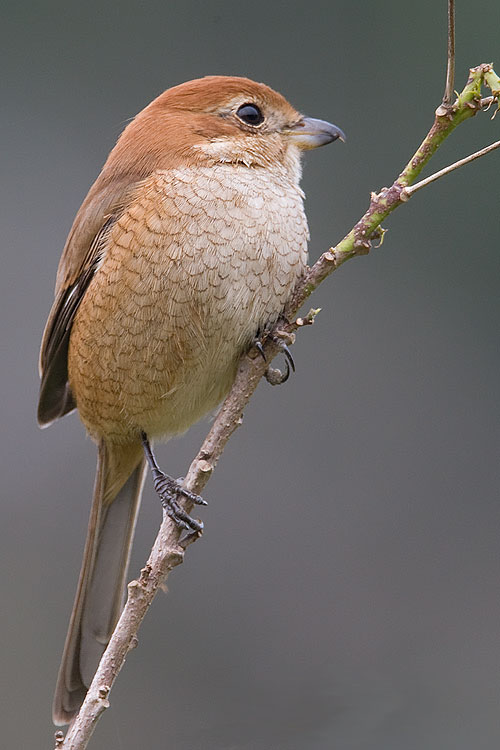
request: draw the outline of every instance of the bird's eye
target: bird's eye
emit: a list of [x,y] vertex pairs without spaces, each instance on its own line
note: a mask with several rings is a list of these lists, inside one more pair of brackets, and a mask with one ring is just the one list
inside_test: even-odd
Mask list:
[[247,124],[254,126],[260,125],[264,121],[264,117],[260,109],[256,104],[246,103],[239,107],[236,114],[241,120]]

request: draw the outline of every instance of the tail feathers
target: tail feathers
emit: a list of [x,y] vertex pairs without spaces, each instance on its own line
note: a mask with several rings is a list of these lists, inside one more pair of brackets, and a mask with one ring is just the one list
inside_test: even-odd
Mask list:
[[145,465],[140,444],[128,447],[111,447],[102,442],[99,447],[94,494],[81,572],[59,672],[53,706],[53,720],[56,725],[68,724],[80,708],[99,662],[122,610],[129,558],[142,491]]

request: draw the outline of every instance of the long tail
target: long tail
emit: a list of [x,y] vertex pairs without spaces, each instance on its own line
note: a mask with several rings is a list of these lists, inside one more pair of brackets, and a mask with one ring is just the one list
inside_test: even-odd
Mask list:
[[130,553],[144,480],[145,464],[140,444],[126,447],[111,446],[102,441],[98,448],[98,458],[93,500],[82,565],[76,594],[58,676],[53,705],[53,720],[56,725],[68,724],[78,712],[123,607],[125,586]]

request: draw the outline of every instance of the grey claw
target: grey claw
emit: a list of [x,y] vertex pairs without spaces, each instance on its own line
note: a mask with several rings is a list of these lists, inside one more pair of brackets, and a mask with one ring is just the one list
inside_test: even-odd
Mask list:
[[201,532],[203,528],[203,523],[191,517],[187,512],[183,510],[174,498],[163,495],[161,498],[162,506],[167,514],[179,527],[188,531],[192,530],[196,532]]
[[179,477],[176,481],[179,488],[178,493],[193,503],[198,505],[207,506],[208,502],[201,496],[194,493],[182,487],[182,482],[184,481],[184,477]]
[[262,357],[265,362],[267,362],[267,359],[264,350],[263,346],[260,340],[256,340],[254,345]]
[[[288,359],[285,359],[286,371],[286,372],[283,376],[281,382],[281,384],[285,383],[288,379],[290,375],[290,367]],[[291,358],[290,363],[293,371],[295,372],[295,367],[292,359]]]
[[[286,358],[290,364],[291,367],[293,372],[295,372],[295,365],[293,357],[288,346],[283,342],[280,346],[281,349]],[[288,378],[289,372],[288,373],[286,380]]]

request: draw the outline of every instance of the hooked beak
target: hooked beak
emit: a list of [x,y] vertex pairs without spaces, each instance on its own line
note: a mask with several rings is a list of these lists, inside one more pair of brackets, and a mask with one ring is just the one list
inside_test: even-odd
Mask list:
[[306,117],[291,128],[284,131],[284,134],[290,137],[293,143],[299,148],[305,150],[313,149],[327,144],[339,139],[344,142],[346,137],[342,130],[329,122],[313,118]]

